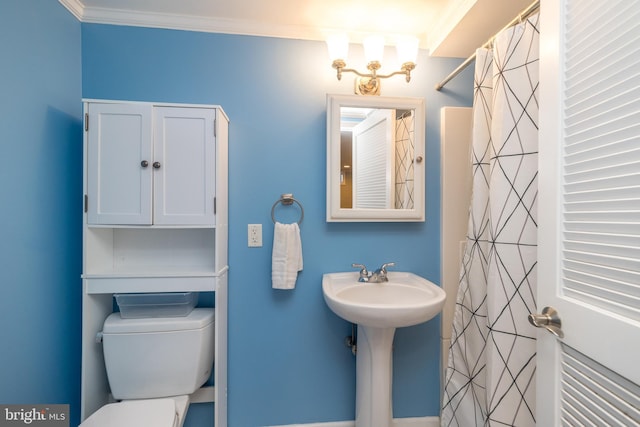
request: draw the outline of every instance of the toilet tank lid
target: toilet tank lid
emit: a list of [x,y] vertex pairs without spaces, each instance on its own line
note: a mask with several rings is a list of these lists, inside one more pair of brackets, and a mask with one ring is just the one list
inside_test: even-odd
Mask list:
[[147,333],[156,332],[164,332],[202,329],[214,321],[214,308],[195,308],[187,316],[181,317],[135,318],[137,319],[123,319],[119,313],[113,313],[106,318],[103,327],[103,334]]

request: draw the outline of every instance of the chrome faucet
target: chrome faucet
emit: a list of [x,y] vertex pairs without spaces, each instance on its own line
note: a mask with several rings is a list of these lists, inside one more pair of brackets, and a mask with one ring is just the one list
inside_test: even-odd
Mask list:
[[360,268],[359,278],[358,281],[361,282],[369,282],[369,278],[370,274],[367,269],[365,265],[353,263],[352,266],[354,268]]
[[390,263],[385,263],[371,274],[370,281],[375,283],[376,282],[386,282],[388,281],[387,272],[387,267],[393,267],[395,266],[395,262],[388,262]]
[[388,262],[390,263],[385,263],[379,268],[373,272],[368,271],[365,265],[353,263],[352,266],[354,268],[361,268],[358,281],[361,282],[375,283],[388,282],[387,272],[387,268],[395,266],[395,262]]

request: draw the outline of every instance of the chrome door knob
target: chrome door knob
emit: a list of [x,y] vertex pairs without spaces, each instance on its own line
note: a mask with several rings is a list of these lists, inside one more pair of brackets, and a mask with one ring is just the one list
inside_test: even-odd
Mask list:
[[565,337],[561,328],[561,321],[558,315],[557,310],[552,307],[544,307],[541,314],[529,314],[528,319],[531,324],[536,327],[540,328],[544,328],[550,332],[554,335],[559,338]]

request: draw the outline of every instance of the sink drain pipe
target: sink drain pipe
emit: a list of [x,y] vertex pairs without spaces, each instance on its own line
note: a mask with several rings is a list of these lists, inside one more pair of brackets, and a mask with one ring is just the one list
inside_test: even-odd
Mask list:
[[352,331],[350,336],[345,337],[344,343],[346,347],[350,348],[353,355],[355,356],[357,352],[357,325],[353,323],[351,324],[352,328]]

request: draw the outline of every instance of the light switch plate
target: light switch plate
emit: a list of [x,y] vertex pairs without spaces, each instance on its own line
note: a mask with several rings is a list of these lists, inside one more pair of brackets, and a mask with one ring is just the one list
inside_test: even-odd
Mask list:
[[262,247],[262,224],[248,224],[248,247]]

